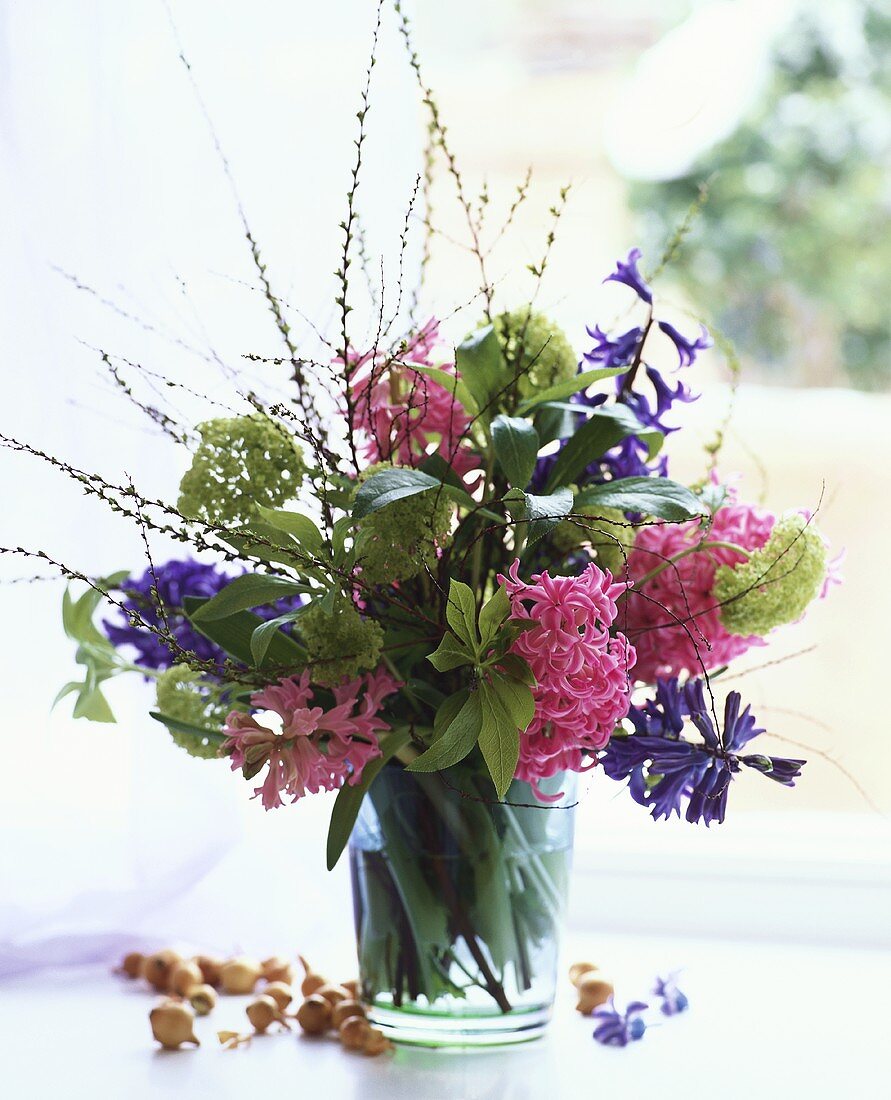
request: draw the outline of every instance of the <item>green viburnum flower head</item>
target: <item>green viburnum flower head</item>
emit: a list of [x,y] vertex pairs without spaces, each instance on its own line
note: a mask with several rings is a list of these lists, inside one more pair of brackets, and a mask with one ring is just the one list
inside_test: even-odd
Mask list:
[[[426,568],[434,569],[437,559],[437,552],[451,543],[451,527],[456,507],[445,494],[432,489],[389,505],[364,517],[358,524],[360,535],[357,562],[361,570],[360,579],[368,584],[389,584],[398,580],[406,580],[419,574]],[[389,463],[378,463],[361,472],[359,482],[364,482],[373,474],[393,466]]]
[[[158,710],[165,716],[194,726],[217,730],[224,725],[228,711],[227,707],[220,703],[213,688],[209,686],[200,671],[191,669],[186,664],[179,664],[162,671],[156,681],[156,695]],[[192,756],[209,759],[218,756],[217,747],[196,735],[188,735],[169,729],[173,741]]]
[[631,526],[621,510],[599,505],[574,507],[574,519],[561,521],[555,528],[551,536],[553,546],[560,554],[567,554],[584,546],[589,546],[596,551],[596,562],[602,568],[607,569],[615,576],[622,576],[627,558],[635,539],[635,528]]
[[799,619],[820,590],[827,571],[827,550],[821,535],[800,513],[778,519],[764,547],[754,551],[747,561],[734,567],[722,565],[715,572],[714,597],[721,606],[720,616],[729,633],[742,636],[764,636],[776,627]]
[[575,376],[578,366],[578,358],[563,330],[542,313],[530,311],[528,306],[498,314],[493,321],[494,331],[502,346],[508,365],[516,372],[520,372],[516,387],[521,398],[527,398],[542,390]]
[[345,677],[352,679],[362,671],[373,670],[378,664],[384,637],[383,629],[371,619],[364,619],[347,598],[341,598],[335,604],[333,612],[329,614],[317,602],[300,617],[300,631],[310,656],[313,682],[323,685],[336,685]]
[[284,427],[259,414],[249,416],[212,419],[196,426],[201,442],[180,485],[179,510],[188,517],[223,526],[244,523],[255,517],[258,505],[277,507],[293,499],[307,469],[300,448]]

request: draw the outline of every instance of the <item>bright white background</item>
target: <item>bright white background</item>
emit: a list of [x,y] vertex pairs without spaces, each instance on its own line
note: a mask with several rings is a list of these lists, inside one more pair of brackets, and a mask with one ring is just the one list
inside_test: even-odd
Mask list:
[[[207,356],[210,345],[229,363],[247,352],[278,354],[274,333],[257,292],[229,189],[183,71],[163,7],[157,0],[0,0],[0,207],[3,211],[0,429],[115,479],[125,470],[148,493],[172,497],[186,461],[116,396],[84,341],[129,356],[224,402],[232,389]],[[890,458],[887,396],[743,388],[726,461],[761,492],[760,463],[769,467],[768,496],[778,509],[814,502],[827,480],[826,531],[848,549],[847,586],[772,649],[771,657],[816,644],[816,652],[741,682],[775,731],[834,755],[857,783],[817,756],[794,794],[747,776],[732,795],[730,822],[711,833],[652,823],[600,776],[591,781],[579,814],[579,869],[571,924],[582,939],[611,931],[762,938],[869,947],[890,945],[889,803],[887,725],[882,704],[889,604],[885,573]],[[135,942],[183,941],[219,950],[292,951],[323,941],[340,958],[352,932],[345,869],[326,876],[322,852],[329,803],[320,798],[267,817],[223,764],[194,761],[174,749],[147,714],[148,689],[136,680],[110,688],[120,725],[100,727],[70,721],[64,704],[50,717],[49,701],[75,668],[58,616],[61,586],[44,583],[1,588],[0,974],[71,958],[104,958]],[[600,277],[631,243],[619,180],[605,162],[602,133],[626,69],[658,37],[669,10],[643,0],[627,5],[458,1],[416,4],[420,45],[473,186],[485,176],[502,205],[530,161],[537,165],[537,191],[501,261],[507,290],[521,285],[522,265],[540,254],[546,208],[567,178],[577,185],[542,301],[577,339],[594,318]],[[232,165],[248,215],[281,294],[323,324],[329,319],[354,120],[373,18],[369,0],[327,4],[257,0],[250,5],[179,0],[174,5],[179,32]],[[89,573],[143,566],[139,535],[34,460],[3,453],[0,543],[40,548]],[[368,159],[359,205],[392,282],[395,239],[420,159],[424,120],[389,16],[375,78]],[[701,445],[727,402],[717,361],[699,379],[714,384],[677,442],[679,474],[702,469]],[[440,243],[430,289],[449,306],[470,296],[461,254]],[[75,274],[143,323],[123,319],[53,271],[52,264]],[[444,183],[437,200],[445,226],[459,227]],[[4,578],[32,573],[28,563],[2,563]],[[205,411],[179,403],[186,418]]]

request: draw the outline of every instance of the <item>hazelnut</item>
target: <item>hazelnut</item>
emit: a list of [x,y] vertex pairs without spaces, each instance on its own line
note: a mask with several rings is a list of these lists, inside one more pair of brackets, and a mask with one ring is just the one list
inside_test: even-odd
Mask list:
[[239,957],[225,961],[220,968],[220,981],[223,991],[228,994],[241,995],[252,993],[260,977],[260,967],[254,960],[244,957]]
[[293,994],[291,986],[282,981],[274,981],[268,983],[262,990],[263,994],[272,998],[276,1003],[279,1009],[283,1011],[288,1008],[293,999]]
[[303,1001],[297,1012],[296,1017],[298,1023],[304,1032],[309,1035],[321,1035],[330,1029],[332,1009],[328,1001],[317,994],[312,994]]
[[578,962],[571,965],[569,971],[569,979],[574,986],[578,986],[580,979],[587,974],[598,969],[597,965],[589,962]]
[[172,950],[166,949],[144,958],[141,972],[144,979],[159,992],[167,992],[169,987],[169,981],[172,971],[182,960],[180,955]]
[[150,1022],[154,1038],[167,1050],[176,1050],[185,1042],[199,1047],[200,1043],[193,1033],[194,1015],[191,1008],[179,1002],[167,1000],[153,1008],[149,1015]]
[[340,1041],[347,1050],[364,1051],[372,1027],[363,1016],[351,1016],[342,1022],[338,1030]]
[[334,1028],[338,1028],[347,1018],[356,1017],[366,1018],[366,1011],[362,1004],[355,1000],[349,999],[338,1002],[332,1009],[332,1024]]
[[196,962],[179,962],[171,971],[168,980],[168,990],[182,997],[188,997],[191,989],[204,983],[202,973]]
[[200,984],[191,988],[188,995],[188,999],[190,1004],[197,1016],[204,1016],[209,1014],[217,1004],[217,994],[213,987],[207,984]]
[[599,972],[593,972],[582,975],[577,985],[578,995],[577,1011],[585,1015],[589,1015],[598,1007],[606,1002],[614,994],[614,988],[611,982],[602,977],[598,976]]

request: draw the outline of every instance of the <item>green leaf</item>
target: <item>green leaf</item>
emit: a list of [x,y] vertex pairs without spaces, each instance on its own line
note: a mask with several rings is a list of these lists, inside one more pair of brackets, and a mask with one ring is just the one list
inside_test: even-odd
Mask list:
[[698,494],[699,499],[702,505],[706,508],[708,513],[714,514],[722,507],[726,500],[728,495],[728,486],[710,481],[701,488]]
[[320,556],[324,549],[324,540],[322,534],[314,522],[307,517],[295,512],[274,509],[263,506],[258,506],[258,511],[261,517],[271,526],[295,539],[298,544],[313,556]]
[[479,628],[483,646],[487,646],[495,637],[499,629],[511,610],[510,600],[506,590],[503,585],[499,585],[491,597],[482,608],[479,617]]
[[434,478],[463,492],[467,491],[460,477],[440,452],[433,452],[420,463],[419,469]]
[[281,532],[261,520],[256,519],[251,524],[227,531],[226,535],[220,534],[220,538],[241,553],[266,562],[285,565],[292,568],[299,568],[303,573],[317,574],[308,563],[306,553],[291,540],[283,538]]
[[326,615],[333,615],[335,610],[342,598],[343,594],[339,587],[333,585],[319,598],[317,597],[313,605],[317,607]]
[[535,702],[531,687],[524,682],[499,676],[493,676],[490,682],[490,690],[496,694],[507,712],[520,730],[525,731],[533,719],[535,712]]
[[516,724],[506,710],[500,696],[484,681],[480,686],[483,720],[479,738],[479,746],[495,787],[498,798],[503,798],[513,779],[519,756],[519,731]]
[[355,524],[352,515],[347,515],[341,517],[335,521],[332,531],[332,539],[336,560],[340,561],[345,552],[345,545],[347,537],[351,535],[355,532]]
[[567,488],[560,488],[550,495],[525,494],[526,516],[528,521],[527,548],[552,529],[567,515],[571,513],[573,505],[573,492]]
[[479,635],[477,629],[477,617],[475,596],[469,586],[453,578],[450,583],[448,598],[446,608],[446,620],[453,631],[475,654],[479,643]]
[[511,486],[522,489],[528,484],[534,470],[540,444],[538,435],[532,424],[526,419],[499,415],[492,421],[491,430],[494,453]]
[[378,472],[362,484],[357,492],[352,512],[354,519],[359,519],[388,505],[437,487],[441,482],[419,470],[408,468],[399,468]]
[[433,477],[418,469],[410,468],[398,468],[379,472],[368,479],[357,492],[352,512],[353,518],[358,519],[398,501],[437,488],[460,505],[472,509],[477,507],[476,503],[466,490]]
[[[247,610],[239,611],[223,619],[214,619],[209,622],[195,619],[196,612],[207,601],[203,598],[186,596],[182,602],[187,616],[199,632],[219,646],[234,659],[248,666],[252,666],[254,662],[251,647],[251,640],[255,631],[264,622],[261,618]],[[271,638],[264,660],[256,666],[276,665],[296,671],[304,667],[306,662],[305,652],[295,640],[278,631]]]
[[[63,594],[62,613],[63,628],[67,636],[80,643],[88,642],[112,652],[114,647],[93,623],[93,615],[104,597],[101,592],[89,586],[75,601],[68,586]],[[129,575],[126,571],[120,571],[107,577],[96,580],[97,588],[108,590],[117,588]]]
[[79,692],[83,686],[79,681],[70,681],[63,686],[56,695],[51,705],[51,710],[63,699],[74,692]]
[[491,324],[468,336],[456,349],[456,366],[462,380],[472,395],[481,419],[486,422],[490,417],[495,396],[509,385],[511,376],[504,359],[502,348]]
[[73,718],[84,718],[92,721],[106,723],[115,723],[115,718],[110,706],[98,686],[88,690],[81,690],[73,711]]
[[625,373],[629,368],[625,366],[616,368],[602,368],[594,369],[580,373],[572,378],[541,391],[537,394],[521,403],[517,408],[517,413],[522,415],[547,402],[561,401],[570,396],[587,388],[598,381]]
[[471,415],[478,413],[478,406],[471,392],[463,380],[456,375],[448,373],[440,368],[416,364],[412,364],[412,370],[425,374],[431,378],[450,394]]
[[583,469],[603,456],[605,452],[628,436],[635,435],[648,443],[650,459],[658,450],[664,438],[660,432],[644,427],[630,409],[623,405],[615,405],[607,408],[597,409],[586,422],[580,425],[558,453],[546,486],[546,490],[569,484]]
[[195,624],[203,623],[226,618],[240,611],[252,609],[298,593],[305,590],[305,586],[289,579],[272,575],[260,574],[245,574],[235,578],[217,594],[202,604],[190,617]]
[[436,710],[442,703],[445,697],[443,693],[424,680],[410,676],[406,681],[402,690],[405,695],[411,699],[417,700]]
[[332,810],[327,840],[327,866],[330,871],[337,863],[348,841],[366,793],[385,764],[407,745],[411,738],[410,730],[402,729],[393,731],[380,740],[381,756],[369,761],[364,767],[360,782],[354,785],[347,782],[340,788]]
[[461,689],[443,700],[436,712],[433,725],[433,731],[436,738],[440,737],[455,719],[460,712],[470,695],[469,689]]
[[536,687],[537,681],[528,663],[516,653],[506,653],[496,661],[497,667],[501,669],[512,679],[532,687]]
[[258,666],[263,662],[269,647],[277,633],[279,627],[295,621],[313,605],[307,604],[304,606],[286,613],[275,618],[264,622],[253,631],[250,644],[254,664]]
[[600,506],[614,508],[627,512],[636,512],[674,522],[679,522],[701,515],[708,515],[708,505],[684,486],[667,478],[657,477],[635,477],[616,480],[582,490],[576,497],[576,506]]
[[194,725],[155,711],[151,711],[149,716],[169,729],[185,737],[194,738],[200,745],[206,740],[210,744],[216,745],[218,749],[228,739],[228,735],[214,729]]
[[[572,416],[561,403],[549,403],[534,410],[534,424],[542,447],[556,440],[565,438],[571,434],[579,420],[579,416]],[[583,411],[584,406],[573,406],[577,413]]]
[[410,772],[429,772],[442,770],[460,762],[470,753],[478,741],[482,727],[483,719],[480,693],[477,691],[470,694],[461,709],[440,738],[428,749],[408,766]]
[[459,476],[440,453],[436,452],[426,457],[421,463],[419,469],[433,477],[442,484],[442,492],[457,504],[475,512],[476,517],[489,519],[498,523],[503,523],[503,517],[497,513],[480,506],[468,492]]
[[439,646],[433,653],[428,655],[427,659],[438,672],[445,672],[461,666],[474,663],[476,656],[474,652],[468,650],[464,644],[451,634],[445,634]]

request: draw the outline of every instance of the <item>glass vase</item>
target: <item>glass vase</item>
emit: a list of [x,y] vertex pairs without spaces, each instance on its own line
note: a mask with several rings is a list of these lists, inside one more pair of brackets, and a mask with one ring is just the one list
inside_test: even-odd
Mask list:
[[365,799],[349,845],[360,977],[371,1020],[395,1041],[434,1046],[482,1046],[521,1042],[539,1037],[550,1018],[555,994],[557,957],[571,862],[574,821],[575,774],[557,776],[539,785],[544,794],[562,794],[555,802],[541,803],[526,783],[514,781],[502,803],[497,801],[481,761],[430,774],[410,773],[396,762],[385,766]]

